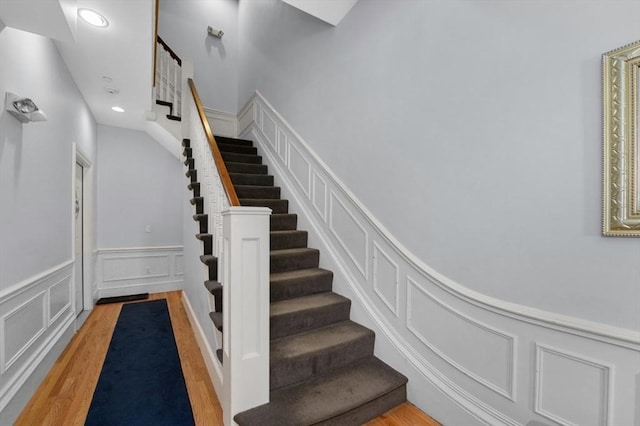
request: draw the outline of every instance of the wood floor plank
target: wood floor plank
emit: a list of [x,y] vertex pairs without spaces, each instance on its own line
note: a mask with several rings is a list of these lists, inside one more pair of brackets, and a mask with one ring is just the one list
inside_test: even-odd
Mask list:
[[[53,426],[66,425],[83,426],[85,421],[123,302],[113,304],[97,305],[53,366],[14,424],[16,426],[48,425]],[[195,423],[199,426],[214,426],[223,425],[222,409],[211,382],[192,327],[181,299],[182,291],[151,294],[148,300],[167,299],[168,306],[187,390],[192,407]],[[437,422],[426,415],[410,403],[406,403],[367,423],[366,426],[403,426],[412,425],[441,426]]]

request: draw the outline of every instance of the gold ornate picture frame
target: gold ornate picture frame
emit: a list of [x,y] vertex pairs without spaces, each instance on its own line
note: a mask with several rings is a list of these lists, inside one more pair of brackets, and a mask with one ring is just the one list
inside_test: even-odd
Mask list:
[[603,211],[603,235],[610,236],[640,237],[640,197],[638,183],[640,176],[639,166],[640,160],[638,118],[640,98],[638,85],[640,78],[640,41],[633,43],[603,54],[603,127],[604,132]]

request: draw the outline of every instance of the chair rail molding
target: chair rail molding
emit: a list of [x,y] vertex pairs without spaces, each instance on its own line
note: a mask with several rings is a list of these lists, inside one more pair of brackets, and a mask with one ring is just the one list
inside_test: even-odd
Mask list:
[[262,95],[256,91],[238,113],[239,137],[254,140],[265,163],[272,170],[285,198],[309,232],[309,244],[322,250],[321,266],[335,271],[334,289],[352,299],[353,317],[377,332],[375,354],[409,377],[409,399],[445,424],[470,423],[512,425],[525,424],[533,420],[543,423],[550,419],[566,424],[582,424],[586,418],[581,407],[589,407],[602,424],[640,424],[640,417],[634,395],[640,391],[634,378],[640,374],[640,332],[556,314],[490,297],[467,288],[439,273],[408,251],[369,211]]

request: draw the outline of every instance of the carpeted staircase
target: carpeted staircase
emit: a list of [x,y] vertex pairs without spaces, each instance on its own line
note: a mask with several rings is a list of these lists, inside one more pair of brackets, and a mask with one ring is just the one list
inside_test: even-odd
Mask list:
[[[297,216],[288,212],[288,200],[280,199],[280,188],[274,186],[274,180],[267,170],[251,141],[217,136],[217,142],[242,206],[266,206],[273,210],[270,220],[270,291],[271,297],[270,320],[270,403],[236,414],[235,420],[240,426],[331,425],[359,425],[381,414],[406,400],[406,378],[372,355],[375,337],[372,331],[349,320],[351,300],[332,292],[333,272],[318,268],[320,252],[307,246],[307,231],[297,230]],[[189,186],[194,196],[191,202],[197,209],[193,219],[199,222],[200,232],[196,237],[204,242],[204,253],[200,260],[209,267],[209,279],[204,285],[215,297],[217,310],[209,315],[218,330],[222,331],[222,287],[217,281],[216,258],[211,255],[212,238],[207,229],[208,218],[203,213],[203,203],[189,141],[184,140],[185,165],[189,168],[187,175],[191,180]]]

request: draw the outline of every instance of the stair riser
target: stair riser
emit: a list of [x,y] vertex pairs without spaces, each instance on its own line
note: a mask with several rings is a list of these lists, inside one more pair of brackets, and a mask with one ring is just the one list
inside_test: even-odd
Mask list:
[[191,158],[192,156],[192,148],[185,148],[183,151],[183,156],[188,157],[186,158]]
[[288,200],[264,199],[256,200],[258,199],[242,199],[242,197],[239,201],[242,206],[247,206],[268,207],[272,209],[272,214],[283,214],[288,213]]
[[186,176],[190,178],[190,182],[193,183],[197,182],[197,171],[195,170],[190,170],[186,172],[185,175]]
[[187,158],[183,163],[184,165],[188,167],[189,170],[194,170],[195,166],[194,159],[192,158]]
[[196,214],[202,214],[203,212],[203,202],[204,202],[203,198],[199,197],[198,198],[194,198],[191,200],[191,204],[195,206],[196,210]]
[[198,220],[199,224],[199,232],[203,234],[206,233],[208,233],[208,222],[206,218],[202,219],[200,219]]
[[406,390],[406,384],[391,392],[341,415],[316,424],[313,426],[333,426],[356,425],[363,424],[378,417],[397,406],[407,401]]
[[297,232],[284,234],[278,233],[270,233],[270,250],[277,250],[295,248],[303,248],[307,247],[308,234],[304,231],[299,231]]
[[183,139],[182,142],[182,146],[185,148],[190,148],[190,139]]
[[221,153],[235,153],[249,155],[257,155],[257,148],[255,147],[245,146],[230,144],[218,143],[218,147]]
[[231,180],[234,185],[249,185],[270,186],[274,186],[274,180],[273,176],[267,175],[246,174],[230,173]]
[[208,236],[200,239],[203,243],[203,254],[207,255],[211,255],[212,253],[212,236]]
[[345,301],[341,303],[337,303],[310,310],[305,310],[284,315],[272,316],[270,319],[270,338],[274,339],[303,332],[349,319],[350,307],[350,301]]
[[234,185],[238,198],[245,199],[280,199],[281,191],[279,187],[267,186],[268,187],[254,186]]
[[270,216],[270,231],[285,230],[293,230],[297,229],[297,215],[293,214],[281,215],[276,215],[275,213]]
[[249,146],[249,147],[253,146],[253,142],[249,140],[231,138],[220,136],[216,136],[215,138],[217,143],[224,144],[229,144],[243,146]]
[[270,283],[270,300],[273,302],[301,297],[319,293],[328,292],[332,290],[332,274],[326,274],[307,278],[307,277],[295,280],[280,281]]
[[230,162],[225,163],[227,170],[231,173],[258,174],[266,175],[268,173],[268,169],[266,165],[254,164],[249,164]]
[[375,336],[373,333],[352,341],[346,344],[334,347],[320,352],[292,358],[287,358],[271,364],[270,369],[270,390],[296,383],[314,376],[324,374],[345,366],[360,359],[373,355]]
[[285,255],[270,255],[270,273],[284,272],[302,269],[317,268],[319,264],[319,252],[314,250],[315,251],[306,251],[302,253],[289,254]]
[[221,153],[224,161],[227,162],[227,161],[232,162],[252,164],[262,164],[262,157],[255,155],[251,155],[232,153]]

